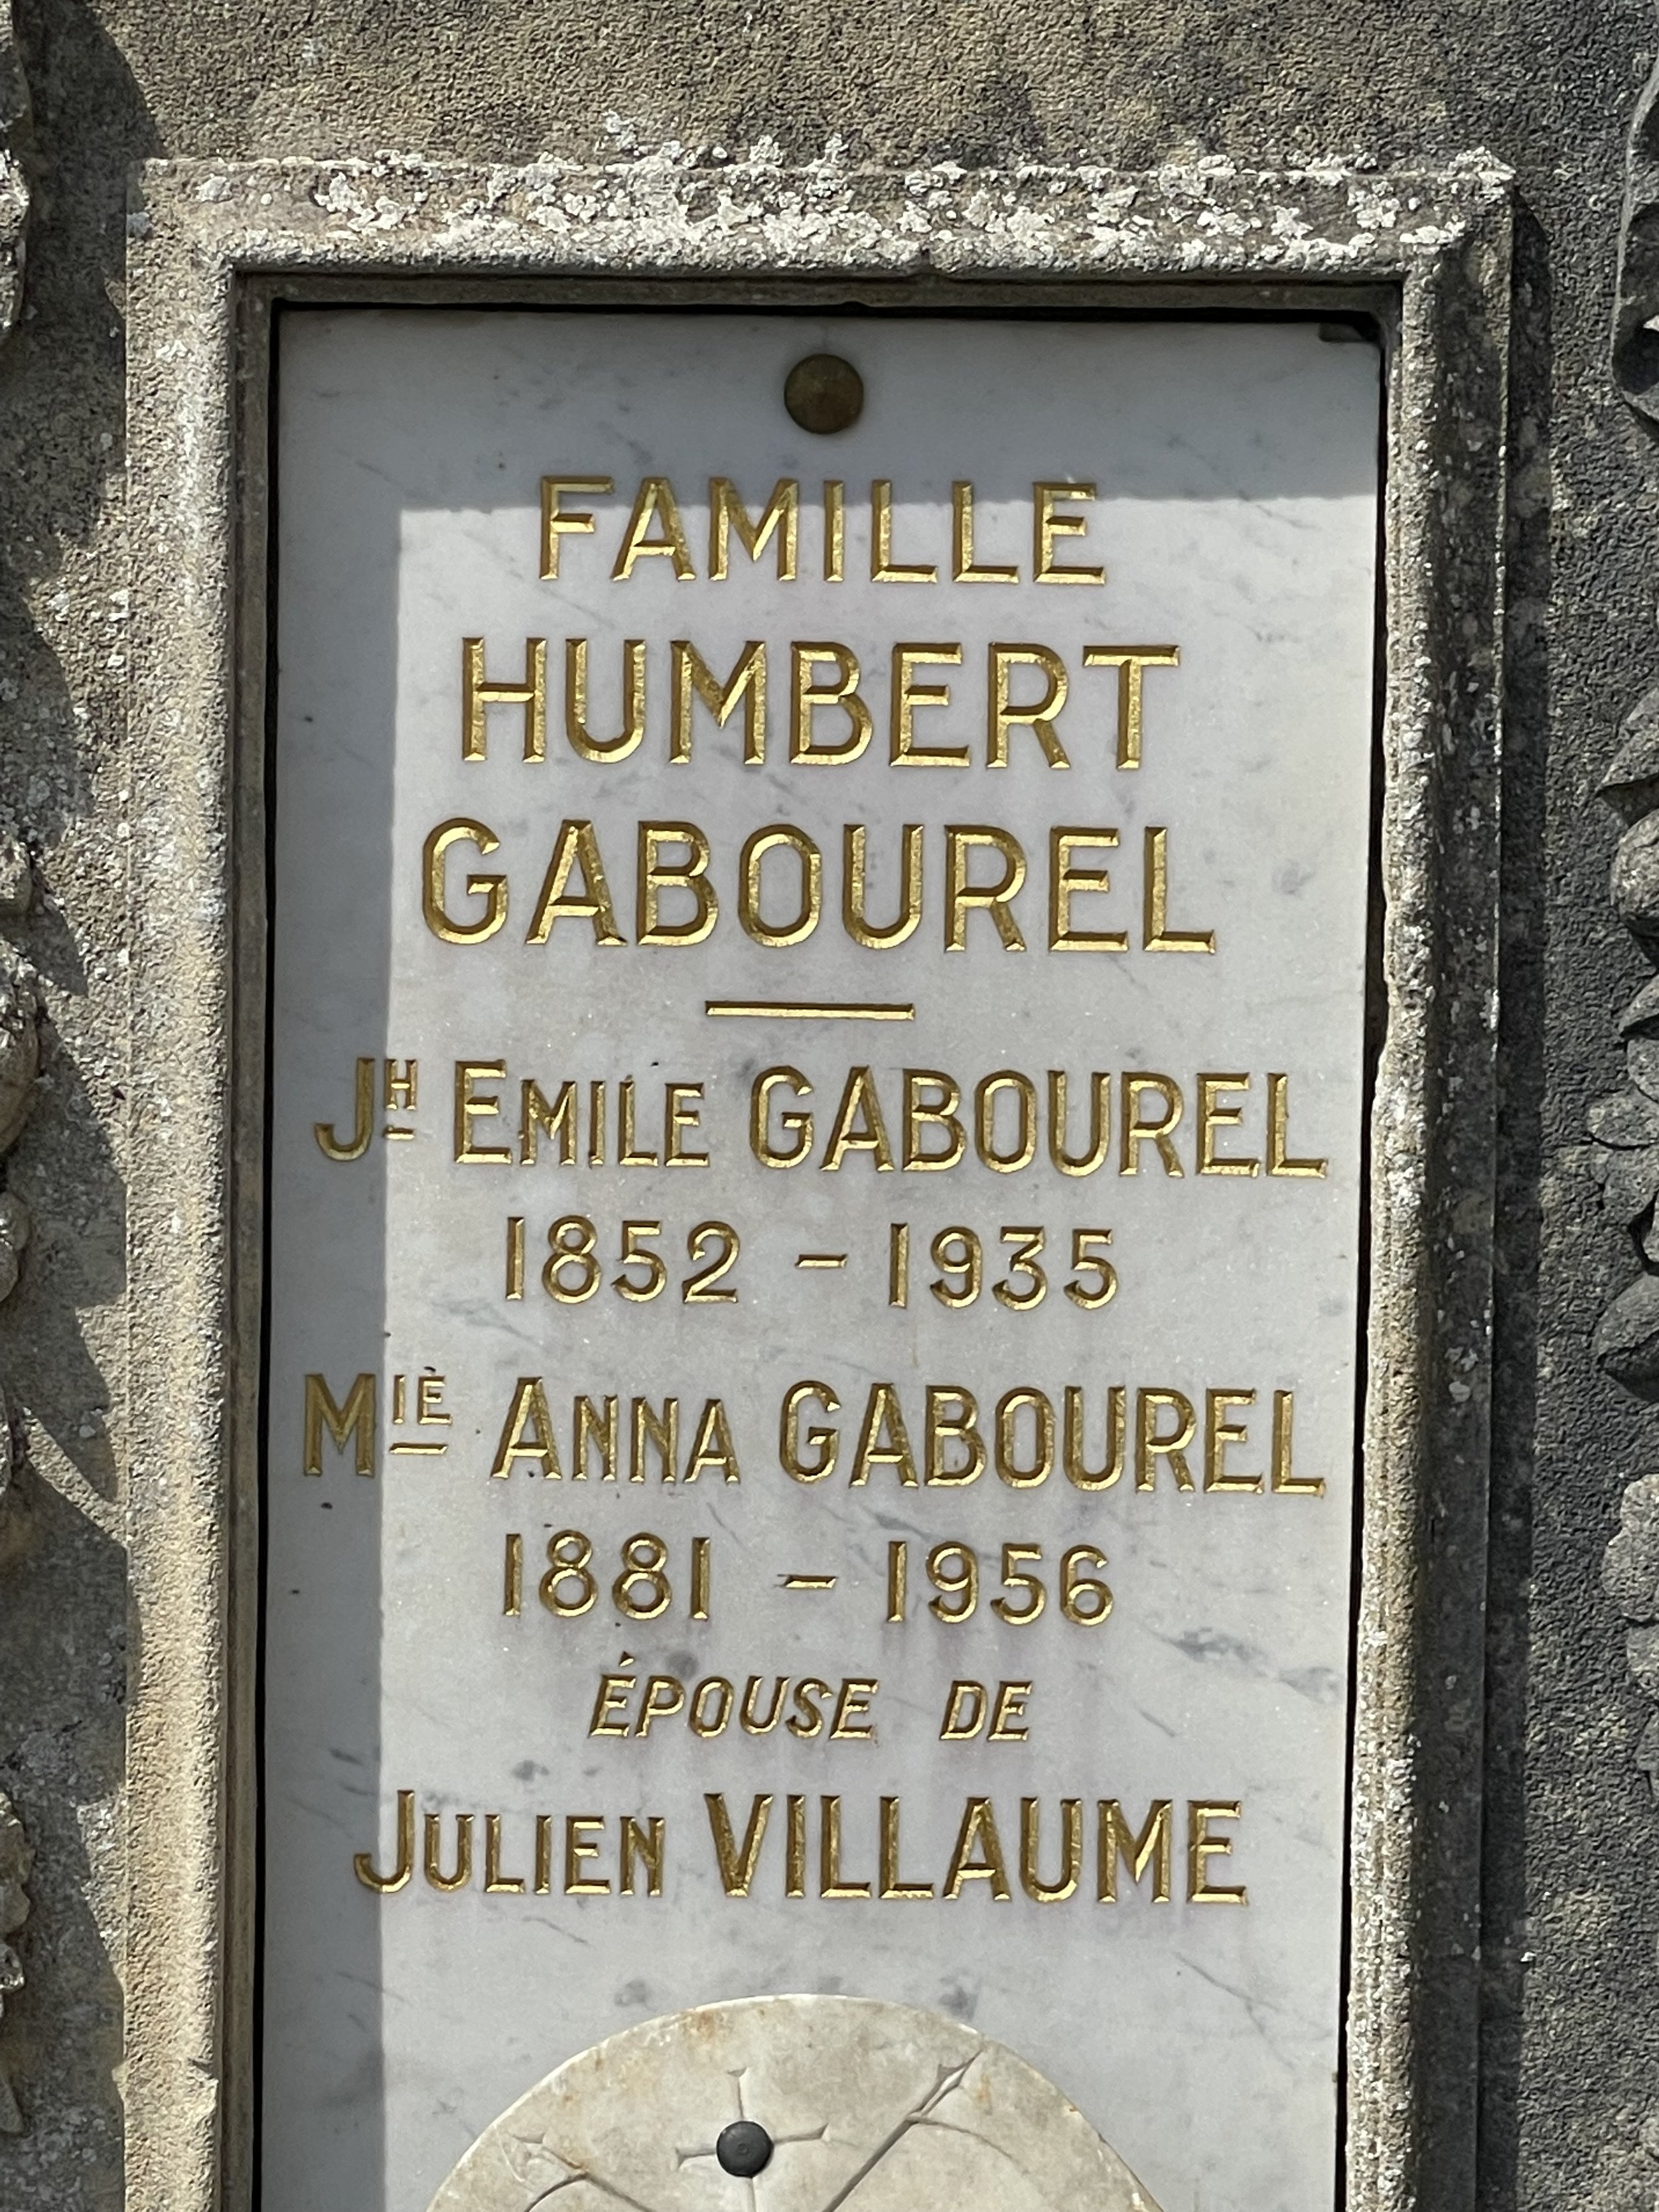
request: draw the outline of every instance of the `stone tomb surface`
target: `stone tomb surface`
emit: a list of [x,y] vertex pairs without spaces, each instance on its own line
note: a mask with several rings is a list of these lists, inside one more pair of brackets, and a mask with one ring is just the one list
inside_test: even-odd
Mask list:
[[[421,2212],[475,2140],[556,2066],[653,2016],[750,1996],[833,1993],[917,2008],[1009,2049],[1061,2092],[1164,2206],[1280,2212],[1334,2203],[1361,1266],[1380,360],[1308,323],[319,309],[288,312],[280,335],[270,1309],[264,1655],[263,2185],[268,2212]],[[857,369],[862,410],[842,428],[803,428],[784,403],[791,368],[823,352]],[[796,405],[849,412],[848,380],[832,369]]]

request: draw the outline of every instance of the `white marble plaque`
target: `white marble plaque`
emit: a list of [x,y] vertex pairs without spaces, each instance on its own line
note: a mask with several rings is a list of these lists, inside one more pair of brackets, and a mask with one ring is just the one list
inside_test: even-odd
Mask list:
[[[263,1795],[263,2202],[270,2212],[422,2212],[477,2137],[565,2061],[652,2017],[747,1996],[835,1993],[921,2009],[1012,2052],[1064,2094],[1164,2212],[1300,2212],[1335,2203],[1362,1216],[1379,374],[1376,350],[1296,323],[357,310],[290,312],[281,334]],[[863,412],[836,433],[799,428],[783,404],[791,365],[828,351],[859,371]]]

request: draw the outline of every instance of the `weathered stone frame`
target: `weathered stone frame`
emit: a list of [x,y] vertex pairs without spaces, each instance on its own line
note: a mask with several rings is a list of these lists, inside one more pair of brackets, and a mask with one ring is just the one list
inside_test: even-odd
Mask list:
[[829,161],[791,172],[760,159],[697,169],[670,158],[602,168],[454,170],[391,158],[368,164],[156,164],[143,171],[129,217],[134,1184],[131,1200],[131,1460],[128,1478],[135,1632],[131,1674],[125,2199],[132,2212],[211,2212],[250,2202],[254,1952],[254,1753],[266,975],[264,975],[265,479],[270,307],[276,299],[1369,308],[1389,331],[1379,1001],[1386,1007],[1371,1120],[1369,1382],[1364,1442],[1351,1869],[1347,2202],[1355,2212],[1466,2212],[1474,2201],[1510,202],[1507,173],[1479,156],[1431,174],[1240,173],[1217,163],[1128,179],[1096,170],[855,172]]

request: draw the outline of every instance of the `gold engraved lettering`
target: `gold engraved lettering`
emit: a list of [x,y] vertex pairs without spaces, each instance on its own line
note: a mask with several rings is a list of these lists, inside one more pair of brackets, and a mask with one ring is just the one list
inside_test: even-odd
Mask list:
[[805,1676],[795,1683],[793,1700],[794,1710],[784,1722],[785,1731],[802,1741],[814,1740],[823,1733],[823,1717],[819,1702],[831,1694],[831,1685],[819,1678]]
[[645,644],[641,639],[627,639],[623,645],[623,724],[617,738],[603,740],[593,738],[587,726],[587,640],[582,637],[568,637],[565,645],[565,722],[568,741],[580,757],[592,762],[621,761],[636,750],[645,735]]
[[1026,1705],[1033,1692],[1033,1682],[1028,1680],[1005,1680],[999,1683],[987,1738],[987,1741],[1024,1741],[1029,1740],[1029,1723]]
[[[1019,1387],[1006,1393],[999,1401],[995,1412],[995,1460],[998,1476],[1012,1488],[1036,1487],[1048,1480],[1054,1462],[1055,1423],[1053,1404],[1045,1394],[1029,1387]],[[1018,1416],[1026,1412],[1032,1413],[1034,1451],[1029,1463],[1022,1463],[1017,1455]]]
[[684,1683],[674,1674],[648,1676],[641,1705],[635,1733],[641,1739],[647,1738],[653,1724],[657,1720],[673,1717],[684,1710],[685,1694]]
[[1047,1904],[1067,1899],[1078,1890],[1083,1863],[1082,1801],[1060,1800],[1062,1831],[1061,1865],[1056,1879],[1052,1883],[1042,1880],[1039,1869],[1040,1800],[1027,1796],[1021,1799],[1021,1833],[1020,1870],[1022,1887],[1034,1903]]
[[909,1226],[908,1223],[896,1222],[890,1224],[888,1304],[892,1307],[903,1308],[908,1304]]
[[709,1618],[712,1548],[711,1539],[706,1536],[694,1536],[691,1540],[691,1572],[688,1608],[689,1619],[706,1622]]
[[592,533],[596,526],[591,512],[562,511],[561,500],[565,491],[605,495],[613,489],[612,479],[602,477],[545,477],[541,479],[541,576],[545,580],[558,580],[560,542],[563,534]]
[[[1027,1167],[1035,1157],[1036,1140],[1037,1096],[1032,1079],[1018,1071],[1005,1071],[985,1077],[975,1088],[975,1150],[981,1163],[998,1172],[1012,1173]],[[996,1102],[1000,1095],[1009,1092],[1016,1101],[1015,1141],[1012,1151],[998,1152],[995,1144]]]
[[663,1165],[669,1168],[708,1166],[710,1156],[707,1152],[691,1152],[683,1149],[682,1139],[689,1133],[701,1133],[700,1112],[704,1092],[704,1084],[679,1082],[665,1085],[665,1147]]
[[1145,866],[1143,919],[1143,949],[1150,952],[1214,954],[1215,948],[1214,931],[1171,931],[1167,925],[1168,889],[1167,829],[1150,826],[1145,830]]
[[1032,487],[1034,532],[1034,580],[1036,583],[1103,585],[1107,577],[1103,567],[1062,564],[1054,559],[1054,544],[1056,538],[1085,536],[1088,528],[1087,518],[1059,511],[1062,503],[1093,502],[1097,495],[1094,483],[1037,482]]
[[821,1796],[820,1803],[819,1896],[830,1900],[867,1899],[872,1894],[870,1881],[843,1881],[841,1866],[842,1832],[841,1825],[842,1802],[839,1796]]
[[1268,1121],[1267,1173],[1271,1176],[1322,1178],[1326,1175],[1328,1164],[1324,1158],[1295,1158],[1288,1154],[1288,1076],[1282,1073],[1268,1073]]
[[490,1472],[492,1478],[509,1477],[519,1460],[531,1461],[544,1480],[556,1480],[562,1478],[543,1382],[539,1376],[518,1377]]
[[441,1868],[442,1814],[428,1812],[423,1819],[423,1871],[429,1886],[443,1893],[453,1893],[469,1887],[471,1879],[473,1816],[467,1813],[456,1814],[456,1854],[453,1871],[446,1875]]
[[[659,477],[643,477],[611,574],[613,580],[627,580],[639,558],[659,555],[671,560],[677,580],[695,580],[696,573],[676,498],[668,478]],[[653,538],[647,534],[654,522],[660,525],[660,534]]]
[[[683,946],[698,944],[713,933],[718,917],[718,899],[708,876],[711,852],[707,836],[696,824],[687,822],[641,822],[638,826],[638,870],[636,899],[636,940],[641,945]],[[659,917],[663,893],[682,891],[690,894],[695,909],[690,917],[667,923]],[[687,854],[684,860],[665,862],[662,857],[665,848],[683,845]]]
[[550,1814],[538,1814],[535,1821],[535,1859],[534,1894],[544,1896],[550,1894],[552,1887],[553,1819]]
[[740,1470],[723,1401],[714,1398],[706,1401],[692,1443],[682,1480],[688,1484],[696,1481],[705,1469],[717,1469],[727,1483],[740,1480]]
[[[977,1427],[977,1401],[971,1391],[953,1386],[929,1386],[926,1393],[925,1480],[929,1486],[965,1486],[978,1479],[986,1464],[986,1446]],[[959,1466],[948,1463],[947,1448],[960,1445],[966,1455]]]
[[908,1595],[908,1545],[903,1540],[891,1540],[888,1546],[887,1598],[886,1619],[890,1623],[902,1623],[906,1618]]
[[1100,951],[1121,953],[1130,949],[1127,932],[1073,928],[1071,902],[1078,896],[1104,896],[1111,888],[1109,871],[1073,866],[1073,855],[1079,849],[1116,848],[1119,839],[1115,828],[1053,827],[1050,833],[1048,943],[1050,951]]
[[551,1105],[534,1079],[523,1079],[520,1088],[521,1097],[519,1134],[520,1165],[533,1165],[538,1162],[540,1135],[544,1132],[557,1145],[557,1164],[565,1167],[574,1164],[576,1144],[576,1091],[573,1081],[562,1083]]
[[[858,759],[868,746],[873,732],[873,716],[859,691],[860,665],[856,655],[846,646],[832,641],[797,641],[791,644],[791,678],[789,756],[792,763],[830,764]],[[846,737],[838,744],[817,742],[813,732],[818,709],[839,705],[844,709],[849,724]],[[827,662],[837,672],[830,682],[821,684],[815,680],[817,667]]]
[[1063,1466],[1066,1477],[1077,1488],[1091,1491],[1106,1489],[1116,1483],[1124,1470],[1127,1391],[1123,1386],[1109,1386],[1107,1392],[1107,1455],[1099,1468],[1088,1467],[1085,1457],[1083,1390],[1079,1386],[1069,1385],[1065,1388],[1062,1439]]
[[1212,1884],[1207,1878],[1207,1863],[1211,1857],[1230,1856],[1234,1838],[1210,1834],[1209,1822],[1215,1820],[1237,1820],[1242,1817],[1242,1804],[1236,1801],[1188,1802],[1188,1897],[1189,1902],[1246,1905],[1249,1893],[1243,1885]]
[[457,842],[471,842],[486,857],[498,848],[500,841],[488,827],[469,817],[453,817],[437,825],[427,836],[422,848],[422,915],[429,931],[443,942],[459,945],[483,943],[503,927],[507,915],[507,879],[504,875],[470,873],[465,878],[465,895],[484,899],[484,911],[476,921],[457,921],[446,906],[446,854]]
[[[556,1532],[548,1540],[545,1553],[550,1564],[538,1585],[538,1601],[557,1618],[578,1619],[592,1609],[598,1597],[598,1583],[591,1571],[592,1543],[580,1531],[567,1529]],[[574,1595],[562,1594],[574,1585]]]
[[479,1119],[500,1116],[501,1101],[491,1094],[480,1094],[475,1086],[482,1081],[504,1081],[507,1072],[505,1060],[455,1062],[453,1074],[453,1158],[458,1164],[512,1164],[511,1147],[474,1145],[473,1125]]
[[405,1887],[412,1878],[415,1849],[416,1792],[401,1790],[397,1792],[397,1854],[393,1872],[383,1875],[375,1866],[373,1852],[355,1854],[353,1863],[356,1878],[365,1887],[381,1894],[393,1893]]
[[[1026,880],[1026,860],[1022,847],[1010,833],[990,825],[957,824],[946,826],[946,890],[944,939],[946,951],[965,951],[968,915],[974,909],[988,914],[1006,951],[1024,951],[1026,943],[1010,907]],[[1001,856],[1002,866],[999,880],[991,885],[974,885],[969,881],[970,855],[976,850],[991,850]]]
[[526,638],[526,677],[520,684],[488,680],[485,672],[485,642],[481,636],[463,639],[461,759],[482,762],[487,756],[488,711],[491,706],[517,706],[524,711],[523,759],[529,763],[544,760],[546,747],[546,640],[540,638]]
[[928,746],[915,742],[915,712],[923,707],[945,708],[950,702],[949,684],[916,683],[913,678],[918,667],[958,665],[962,660],[962,647],[957,643],[928,644],[898,643],[892,648],[890,723],[890,765],[968,766],[969,750],[967,744]]
[[906,942],[921,922],[923,884],[923,830],[921,824],[908,823],[902,825],[900,910],[894,923],[881,927],[868,921],[866,908],[866,829],[864,823],[847,823],[843,829],[842,919],[848,935],[867,949],[889,949]]
[[[597,945],[611,947],[626,942],[620,932],[592,823],[586,819],[567,819],[561,823],[525,942],[528,945],[547,944],[556,921],[566,919],[588,921]],[[580,875],[581,894],[574,896],[568,889],[573,872]]]
[[897,1797],[883,1796],[880,1800],[879,1898],[884,1900],[930,1899],[935,1895],[932,1883],[904,1882],[900,1873],[901,1855],[900,1835],[901,1800]]
[[567,1895],[609,1895],[611,1885],[607,1877],[583,1875],[582,1866],[600,1857],[600,1844],[593,1838],[604,1832],[603,1815],[568,1815],[564,1823],[563,1893]]
[[[1149,1140],[1154,1146],[1167,1176],[1179,1178],[1184,1174],[1170,1134],[1182,1120],[1184,1103],[1180,1087],[1171,1078],[1156,1073],[1125,1073],[1122,1076],[1121,1134],[1120,1173],[1132,1176],[1140,1171],[1142,1149]],[[1152,1091],[1162,1094],[1162,1111],[1151,1121],[1142,1118],[1141,1101]]]
[[[743,929],[756,942],[769,948],[785,948],[805,941],[817,929],[822,909],[822,854],[816,842],[798,827],[784,823],[752,832],[742,848],[739,863],[738,920]],[[780,849],[793,852],[799,861],[800,875],[799,902],[793,917],[769,924],[760,912],[762,862],[769,853]]]
[[364,1156],[373,1134],[374,1058],[359,1057],[356,1061],[354,1084],[354,1129],[349,1143],[342,1144],[333,1124],[313,1123],[313,1138],[325,1156],[334,1161],[352,1161]]
[[526,1886],[524,1878],[503,1875],[501,1863],[501,1814],[493,1813],[484,1815],[485,1847],[484,1893],[524,1893]]
[[959,1679],[951,1682],[939,1731],[940,1741],[966,1741],[976,1738],[984,1725],[988,1698],[985,1686],[973,1679]]
[[350,1441],[356,1474],[372,1478],[375,1472],[377,1411],[376,1376],[371,1372],[356,1375],[342,1406],[336,1404],[325,1377],[318,1372],[306,1375],[303,1431],[304,1446],[303,1471],[308,1476],[321,1476],[322,1431],[325,1426],[336,1447],[343,1453]]
[[960,583],[1018,583],[1020,575],[1015,565],[976,565],[975,556],[975,494],[972,482],[957,480],[952,486],[952,580]]
[[723,727],[741,704],[744,720],[744,764],[763,765],[765,757],[767,678],[766,647],[761,641],[747,641],[730,676],[723,685],[695,646],[678,639],[671,645],[672,710],[669,758],[672,763],[689,763],[692,757],[692,702],[694,693],[714,715],[717,726]]
[[523,1216],[508,1216],[507,1219],[507,1237],[505,1273],[505,1297],[512,1301],[522,1301],[525,1291],[526,1264],[526,1223]]
[[1323,1477],[1301,1478],[1292,1472],[1294,1394],[1286,1389],[1273,1393],[1271,1490],[1275,1493],[1324,1496],[1326,1486]]
[[1146,667],[1179,665],[1179,648],[1175,646],[1087,646],[1082,656],[1085,667],[1109,666],[1120,670],[1116,726],[1116,766],[1121,769],[1139,769],[1142,762],[1143,710],[1143,673]]
[[505,1539],[502,1612],[505,1617],[519,1617],[522,1611],[523,1550],[523,1534],[515,1532],[507,1534]]
[[805,1896],[806,1835],[805,1800],[803,1795],[790,1794],[786,1800],[786,1848],[784,1893],[787,1899],[800,1899]]
[[[934,1070],[907,1068],[904,1072],[904,1115],[902,1158],[906,1171],[944,1171],[955,1166],[964,1155],[967,1133],[957,1115],[962,1096],[959,1084],[948,1073]],[[945,1140],[941,1148],[928,1149],[922,1140],[924,1129],[941,1130]],[[931,1100],[923,1097],[924,1091],[934,1093]]]
[[735,1693],[733,1684],[725,1677],[713,1676],[698,1682],[692,1692],[688,1715],[688,1726],[693,1734],[703,1741],[716,1738],[724,1733],[732,1712]]
[[665,1400],[659,1413],[646,1400],[636,1397],[631,1402],[629,1481],[645,1482],[647,1452],[654,1450],[658,1456],[659,1475],[664,1482],[672,1483],[677,1479],[679,1401],[672,1395]]
[[402,1063],[388,1057],[384,1063],[383,1103],[386,1110],[411,1111],[416,1107],[418,1091],[418,1062],[414,1057]]
[[580,1395],[573,1401],[572,1480],[587,1480],[590,1449],[598,1451],[599,1480],[614,1482],[617,1480],[619,1460],[619,1407],[616,1395],[605,1396],[602,1413],[589,1396]]
[[876,1732],[874,1726],[857,1724],[869,1719],[873,1698],[878,1693],[879,1683],[875,1678],[844,1678],[842,1683],[830,1732],[830,1740],[874,1740]]
[[964,1884],[970,1880],[988,1880],[994,1901],[1011,1901],[1012,1891],[990,1798],[975,1796],[967,1799],[942,1894],[948,1901],[960,1899]]
[[1139,1884],[1150,1866],[1152,1873],[1152,1903],[1169,1904],[1171,1893],[1171,1801],[1165,1799],[1153,1800],[1139,1836],[1133,1832],[1117,1800],[1098,1801],[1097,1871],[1097,1901],[1110,1904],[1118,1902],[1117,1874],[1120,1859],[1132,1882]]
[[872,1467],[894,1468],[902,1486],[917,1486],[917,1469],[896,1389],[890,1382],[878,1382],[871,1387],[849,1478],[849,1487],[866,1485]]
[[799,1097],[811,1095],[811,1085],[799,1069],[786,1066],[763,1071],[751,1087],[750,1107],[750,1144],[753,1155],[764,1167],[782,1169],[797,1165],[808,1156],[813,1141],[813,1118],[811,1114],[784,1110],[777,1121],[780,1132],[793,1140],[787,1149],[781,1149],[772,1142],[769,1103],[773,1091],[785,1087]]
[[[1063,661],[1052,648],[1038,643],[992,643],[988,648],[987,766],[991,769],[1006,768],[1009,762],[1009,732],[1015,727],[1028,727],[1036,738],[1050,768],[1068,770],[1071,765],[1054,726],[1067,701],[1068,680]],[[1010,696],[1011,672],[1018,667],[1033,667],[1043,672],[1043,694],[1037,701],[1015,705]]]
[[823,1171],[837,1171],[849,1151],[870,1152],[877,1172],[892,1171],[894,1161],[872,1072],[867,1065],[850,1067],[821,1164]]
[[1205,1395],[1205,1491],[1260,1493],[1265,1486],[1261,1474],[1229,1474],[1224,1466],[1228,1447],[1249,1443],[1248,1426],[1227,1418],[1231,1407],[1248,1407],[1256,1402],[1255,1390],[1206,1389]]
[[1258,1173],[1259,1163],[1254,1157],[1218,1157],[1215,1149],[1217,1131],[1242,1126],[1244,1113],[1241,1105],[1223,1102],[1228,1093],[1247,1093],[1252,1082],[1249,1073],[1200,1073],[1198,1078],[1197,1170],[1199,1174],[1253,1177]]
[[781,1716],[784,1698],[787,1686],[787,1677],[775,1676],[771,1702],[763,1720],[757,1710],[757,1698],[764,1677],[751,1674],[747,1680],[740,1715],[740,1723],[744,1732],[751,1735],[764,1735],[775,1729]]
[[[1196,1487],[1184,1454],[1196,1435],[1196,1416],[1191,1401],[1176,1389],[1143,1389],[1137,1393],[1135,1485],[1137,1491],[1152,1491],[1155,1486],[1156,1463],[1160,1456],[1167,1460],[1179,1491],[1190,1492]],[[1167,1436],[1160,1432],[1158,1417],[1164,1411],[1174,1414],[1176,1425]]]
[[659,1816],[649,1816],[644,1824],[630,1815],[622,1817],[620,1893],[628,1897],[635,1894],[636,1869],[642,1868],[646,1879],[646,1896],[658,1899],[663,1894],[664,1863],[665,1850],[665,1821]]
[[[805,1380],[792,1386],[784,1397],[780,1414],[779,1449],[780,1464],[793,1480],[806,1485],[833,1474],[837,1462],[838,1434],[835,1430],[819,1425],[808,1426],[803,1437],[797,1425],[797,1413],[809,1401],[816,1401],[831,1416],[839,1410],[840,1401],[836,1393],[825,1383]],[[803,1441],[811,1455],[802,1453]]]
[[631,1692],[638,1686],[636,1675],[613,1671],[601,1675],[587,1731],[589,1737],[628,1738],[631,1730]]
[[1067,1076],[1062,1070],[1048,1071],[1048,1146],[1050,1161],[1060,1173],[1074,1177],[1093,1174],[1103,1164],[1110,1145],[1110,1073],[1096,1071],[1091,1075],[1091,1117],[1088,1150],[1077,1155],[1066,1150],[1068,1139]]
[[750,1893],[774,1799],[770,1792],[753,1797],[741,1844],[737,1842],[723,1794],[705,1792],[705,1804],[708,1813],[717,1866],[725,1895],[746,1899]]
[[896,564],[892,559],[893,503],[891,480],[879,479],[872,483],[872,535],[871,574],[872,581],[883,583],[932,583],[937,580],[937,568],[932,564]]
[[757,560],[775,532],[777,540],[776,572],[779,581],[795,580],[799,498],[797,481],[780,478],[775,485],[769,502],[757,521],[751,522],[733,483],[726,477],[714,477],[709,483],[710,545],[708,575],[711,581],[727,579],[730,535],[735,534],[751,560]]
[[[635,1135],[635,1083],[632,1077],[623,1079],[618,1087],[618,1164],[624,1167],[656,1167],[659,1163],[656,1152],[637,1146]],[[649,1233],[659,1234],[659,1224]]]
[[824,480],[823,484],[823,568],[824,581],[838,583],[844,580],[845,526],[844,521],[844,483],[840,480]]

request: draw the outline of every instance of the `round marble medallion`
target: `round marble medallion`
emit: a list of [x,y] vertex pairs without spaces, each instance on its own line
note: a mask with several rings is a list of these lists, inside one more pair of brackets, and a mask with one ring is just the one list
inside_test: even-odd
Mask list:
[[1130,2170],[1058,2089],[1012,2051],[940,2014],[843,1996],[781,1996],[708,2005],[637,2025],[566,2061],[486,2129],[431,2200],[435,2212],[1158,2212]]

